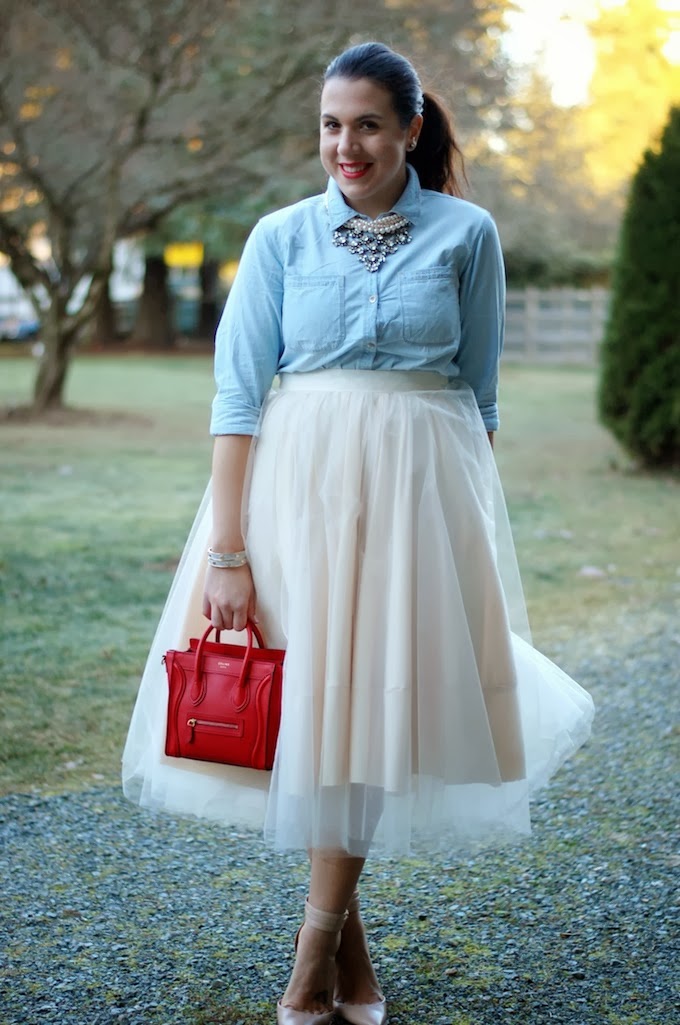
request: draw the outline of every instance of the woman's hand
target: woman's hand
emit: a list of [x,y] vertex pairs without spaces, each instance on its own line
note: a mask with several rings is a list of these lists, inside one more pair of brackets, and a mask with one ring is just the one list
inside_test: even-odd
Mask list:
[[203,613],[217,629],[232,629],[238,631],[245,629],[247,620],[252,618],[256,623],[256,594],[250,569],[247,564],[237,568],[219,568],[208,566],[206,575],[203,604]]

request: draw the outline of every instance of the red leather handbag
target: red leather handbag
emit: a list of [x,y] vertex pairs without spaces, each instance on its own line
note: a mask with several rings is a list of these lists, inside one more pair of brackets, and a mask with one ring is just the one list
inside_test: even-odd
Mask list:
[[[259,628],[249,622],[247,626],[247,642],[245,646],[219,643],[220,632],[216,630],[216,641],[207,641],[214,627],[210,624],[200,639],[191,638],[189,649],[184,651],[169,650],[164,657],[169,687],[167,726],[165,752],[169,756],[270,770],[273,765],[281,716],[282,670],[285,651],[266,648]],[[260,647],[253,647],[254,637]]]

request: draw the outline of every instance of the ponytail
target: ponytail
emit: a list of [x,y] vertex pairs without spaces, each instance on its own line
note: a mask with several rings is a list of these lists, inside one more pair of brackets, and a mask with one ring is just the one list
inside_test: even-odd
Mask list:
[[461,197],[463,193],[462,185],[467,184],[462,153],[455,139],[449,113],[441,100],[430,93],[424,92],[423,97],[423,123],[416,149],[407,152],[406,159],[416,170],[422,188]]

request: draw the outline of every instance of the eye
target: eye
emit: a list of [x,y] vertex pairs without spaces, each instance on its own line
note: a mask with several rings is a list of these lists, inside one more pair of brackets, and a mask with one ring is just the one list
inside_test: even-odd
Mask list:
[[375,121],[368,120],[368,121],[363,121],[361,127],[366,130],[371,131],[378,130],[379,126]]
[[322,123],[324,129],[332,129],[332,130],[336,129],[340,126],[337,121],[329,120],[324,120]]

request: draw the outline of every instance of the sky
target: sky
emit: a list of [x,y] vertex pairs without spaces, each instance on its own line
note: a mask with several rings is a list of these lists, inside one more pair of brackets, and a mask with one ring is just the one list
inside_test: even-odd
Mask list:
[[552,83],[552,94],[555,102],[566,106],[586,100],[589,81],[594,67],[593,48],[585,24],[586,19],[593,16],[597,8],[596,0],[518,0],[522,10],[508,16],[509,32],[504,45],[512,59],[521,63],[538,63]]
[[[596,15],[598,8],[622,5],[626,0],[516,0],[521,10],[507,18],[510,29],[504,45],[512,59],[519,62],[538,63],[551,82],[553,99],[556,103],[567,106],[587,100],[589,81],[594,68],[594,52],[585,22]],[[680,30],[674,32],[664,51],[670,60],[680,63]],[[656,0],[659,7],[680,13],[680,0]]]

